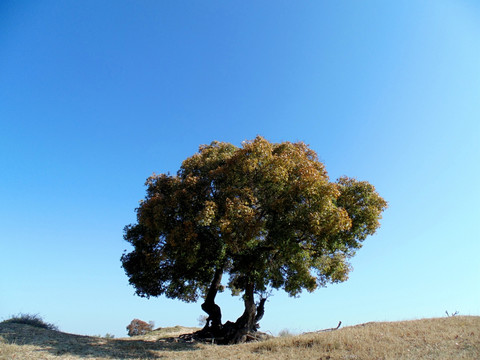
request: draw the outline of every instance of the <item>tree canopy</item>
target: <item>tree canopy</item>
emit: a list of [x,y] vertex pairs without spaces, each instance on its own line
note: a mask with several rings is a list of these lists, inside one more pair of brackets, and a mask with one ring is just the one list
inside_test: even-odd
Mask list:
[[[240,148],[228,143],[214,141],[209,145],[200,145],[199,152],[184,160],[177,175],[161,174],[147,178],[147,195],[137,209],[137,223],[126,227],[124,238],[134,247],[131,252],[122,254],[122,264],[138,295],[147,297],[163,295],[189,302],[204,298],[203,308],[209,315],[204,331],[231,342],[243,341],[247,332],[255,331],[264,310],[264,294],[270,289],[282,289],[292,296],[298,295],[302,290],[313,291],[319,286],[346,281],[350,269],[349,260],[362,245],[367,236],[374,234],[379,226],[379,220],[387,204],[370,183],[346,177],[331,182],[323,165],[315,152],[302,142],[272,143],[259,136],[251,141],[245,141]],[[226,285],[234,295],[243,294],[245,310],[235,323],[222,324],[220,307],[214,302],[217,292],[223,290],[222,277],[225,273],[228,277]],[[260,301],[255,304],[254,294],[260,296]]]

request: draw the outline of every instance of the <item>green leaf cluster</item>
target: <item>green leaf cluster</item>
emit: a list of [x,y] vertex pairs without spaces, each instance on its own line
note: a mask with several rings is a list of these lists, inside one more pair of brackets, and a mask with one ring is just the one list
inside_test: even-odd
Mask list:
[[253,140],[244,142],[241,147],[217,141],[200,147],[199,152],[184,160],[177,175],[159,174],[146,179],[147,194],[137,210],[137,223],[126,227],[124,237],[133,247],[133,251],[122,255],[122,265],[139,296],[165,296],[192,302],[205,295],[217,269],[229,276],[228,286],[235,295],[243,292],[248,284],[254,284],[255,292],[262,293],[272,288],[284,290],[294,297],[304,289],[311,291],[326,284],[346,281],[350,269],[349,260],[361,246],[366,237],[375,233],[387,204],[371,184],[346,177],[331,182],[323,164],[318,159],[317,154],[302,142],[272,143],[259,136]]

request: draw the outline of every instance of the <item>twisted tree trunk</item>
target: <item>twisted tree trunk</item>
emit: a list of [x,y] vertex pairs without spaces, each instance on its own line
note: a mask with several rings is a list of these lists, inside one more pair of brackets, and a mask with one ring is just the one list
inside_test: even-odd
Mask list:
[[221,321],[221,309],[215,302],[215,298],[221,285],[223,269],[219,267],[216,270],[210,287],[204,302],[201,306],[204,311],[209,315],[204,328],[196,333],[197,337],[205,339],[214,339],[217,344],[233,344],[246,342],[249,334],[256,332],[259,327],[258,323],[264,314],[264,306],[266,299],[262,297],[257,307],[254,297],[254,283],[247,282],[244,295],[244,304],[245,308],[243,314],[234,322],[228,321],[223,325]]
[[256,317],[257,307],[254,300],[254,284],[249,282],[246,286],[244,297],[244,301],[245,309],[243,314],[239,317],[235,323],[236,332],[234,333],[232,337],[229,341],[229,343],[241,343],[246,341],[246,337],[249,332],[254,332],[257,330],[256,323]]
[[211,335],[215,337],[219,335],[221,331],[222,327],[221,317],[222,317],[220,308],[215,302],[215,298],[221,285],[221,281],[223,273],[223,268],[217,267],[210,287],[204,302],[201,307],[208,315],[204,329],[202,330],[207,336],[207,333],[211,333]]

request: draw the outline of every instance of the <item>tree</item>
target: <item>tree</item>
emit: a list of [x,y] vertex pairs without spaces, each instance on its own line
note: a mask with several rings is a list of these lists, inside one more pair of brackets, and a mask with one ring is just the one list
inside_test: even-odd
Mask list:
[[153,323],[147,323],[141,320],[137,319],[133,319],[129,325],[125,328],[128,330],[128,336],[135,336],[144,335],[149,332],[153,330]]
[[[121,261],[130,282],[139,296],[146,297],[163,295],[189,302],[204,298],[202,308],[208,315],[205,327],[198,335],[217,338],[218,343],[236,343],[245,341],[247,334],[255,332],[264,313],[265,295],[270,289],[282,289],[292,296],[297,296],[304,289],[311,292],[317,288],[347,280],[350,269],[349,260],[361,246],[366,237],[375,233],[382,213],[387,205],[371,184],[346,177],[330,182],[324,166],[319,160],[315,152],[302,142],[271,143],[259,136],[253,140],[244,142],[240,148],[228,143],[218,142],[200,146],[199,152],[184,160],[177,175],[162,174],[149,177],[146,183],[148,193],[137,209],[137,223],[126,227],[124,238],[134,247],[131,252],[123,254]],[[225,283],[234,295],[243,295],[244,313],[234,322],[222,323],[221,309],[215,302],[216,294],[224,289],[222,279],[225,274],[229,277]]]

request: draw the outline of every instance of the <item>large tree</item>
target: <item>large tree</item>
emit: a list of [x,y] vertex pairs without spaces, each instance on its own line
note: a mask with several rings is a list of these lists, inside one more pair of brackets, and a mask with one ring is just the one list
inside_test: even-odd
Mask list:
[[[346,281],[350,269],[349,260],[361,246],[366,237],[375,233],[382,213],[387,204],[370,183],[345,177],[331,183],[324,167],[313,150],[301,142],[272,143],[259,136],[253,140],[244,142],[240,148],[228,143],[218,142],[200,146],[199,152],[184,160],[177,175],[162,174],[149,177],[146,183],[148,193],[137,209],[137,223],[126,227],[124,237],[133,247],[132,251],[122,255],[122,265],[138,295],[146,297],[163,295],[189,302],[203,298],[202,309],[208,314],[207,323],[199,335],[217,338],[218,343],[235,343],[245,341],[248,333],[255,332],[264,311],[265,293],[271,289],[282,289],[292,296],[298,295],[302,290],[314,291],[318,286]],[[223,290],[224,284],[236,295],[243,294],[244,312],[235,322],[222,323],[221,309],[215,302],[216,293]],[[222,282],[223,274],[229,277]]]

